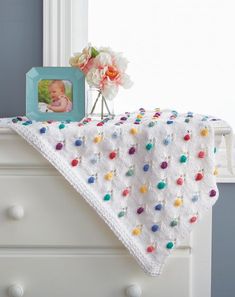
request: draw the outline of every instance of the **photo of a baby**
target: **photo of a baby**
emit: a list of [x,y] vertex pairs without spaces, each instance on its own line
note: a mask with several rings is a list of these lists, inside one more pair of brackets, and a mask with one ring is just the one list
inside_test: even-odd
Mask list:
[[38,84],[38,107],[40,112],[55,112],[59,113],[64,112],[68,112],[72,111],[72,84],[70,81],[66,80],[40,80]]

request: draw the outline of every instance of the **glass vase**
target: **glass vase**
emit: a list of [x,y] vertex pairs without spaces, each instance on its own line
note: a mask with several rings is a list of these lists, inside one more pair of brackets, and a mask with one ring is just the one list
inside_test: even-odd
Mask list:
[[113,117],[114,115],[114,106],[113,101],[107,100],[105,98],[102,94],[99,88],[90,87],[87,92],[87,93],[86,116],[91,117],[98,119],[103,119],[106,117]]

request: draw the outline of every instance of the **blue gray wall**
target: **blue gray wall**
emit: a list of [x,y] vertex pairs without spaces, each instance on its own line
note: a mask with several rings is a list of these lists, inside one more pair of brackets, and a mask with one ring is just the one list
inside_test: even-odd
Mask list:
[[42,66],[42,18],[43,0],[0,0],[0,117],[8,116],[21,115],[25,115],[25,73],[33,66]]
[[[0,117],[7,116],[21,115],[25,114],[25,74],[32,66],[42,66],[42,4],[43,0],[0,0]],[[235,241],[234,237],[235,217],[235,185],[231,184],[219,184],[220,193],[220,197],[213,210],[213,247],[212,270],[212,297],[235,297],[235,283],[234,270],[235,266],[234,253]]]
[[235,225],[235,184],[219,184],[220,196],[213,208],[213,234],[212,257],[212,297],[234,297],[235,295]]

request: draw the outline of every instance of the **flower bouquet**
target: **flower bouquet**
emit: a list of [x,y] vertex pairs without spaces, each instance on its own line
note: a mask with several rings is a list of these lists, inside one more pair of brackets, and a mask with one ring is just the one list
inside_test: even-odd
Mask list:
[[104,106],[105,106],[109,116],[111,113],[106,100],[113,100],[117,94],[120,86],[126,89],[132,87],[132,82],[129,77],[125,72],[127,68],[128,63],[127,59],[123,57],[121,53],[114,52],[109,48],[98,48],[88,45],[88,47],[84,48],[81,53],[74,54],[74,56],[70,58],[69,64],[73,67],[78,67],[85,74],[86,80],[91,90],[97,89],[97,95],[92,107],[90,114],[92,115],[94,111],[99,100],[101,100],[101,118],[105,117],[104,116]]

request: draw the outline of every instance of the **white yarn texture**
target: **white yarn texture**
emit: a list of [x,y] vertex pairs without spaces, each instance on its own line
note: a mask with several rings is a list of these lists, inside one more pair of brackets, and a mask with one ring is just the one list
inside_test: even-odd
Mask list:
[[[68,123],[64,122],[62,126],[60,122],[33,122],[29,124],[21,121],[9,125],[43,155],[69,182],[77,191],[94,209],[98,213],[133,256],[146,273],[152,276],[156,276],[160,274],[167,258],[171,253],[191,231],[194,225],[198,223],[205,212],[212,207],[218,197],[218,190],[214,173],[215,167],[214,138],[213,126],[210,118],[196,114],[179,114],[169,111],[156,112],[142,110],[117,116],[115,118],[103,121],[85,119],[79,123],[75,122]],[[79,160],[75,167],[71,165],[72,160]],[[62,149],[55,149],[58,143],[62,143]],[[178,184],[179,177],[183,184]],[[166,162],[164,167],[161,162]]]

